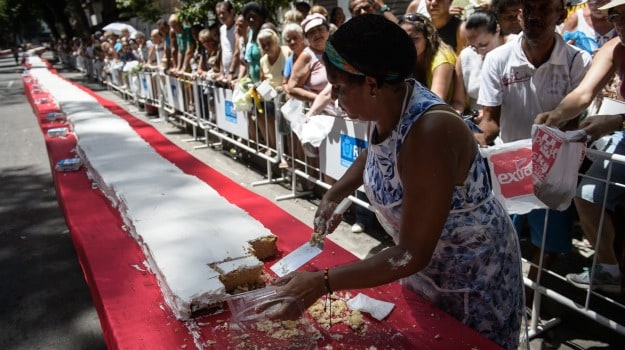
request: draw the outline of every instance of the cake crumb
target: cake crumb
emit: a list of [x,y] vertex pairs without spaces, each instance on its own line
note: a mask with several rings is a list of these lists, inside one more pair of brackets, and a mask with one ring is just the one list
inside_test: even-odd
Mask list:
[[327,329],[336,324],[343,323],[350,327],[353,331],[361,331],[366,328],[364,327],[365,321],[360,311],[356,310],[350,310],[346,303],[346,295],[339,295],[338,293],[334,293],[329,296],[330,302],[327,296],[318,300],[307,310],[312,319],[319,325]]
[[334,340],[339,341],[343,339],[343,335],[339,334],[331,334],[331,336]]
[[393,258],[395,257],[390,257],[388,260],[390,264],[392,269],[395,270],[401,267],[408,265],[413,258],[411,254],[407,251],[398,259]]

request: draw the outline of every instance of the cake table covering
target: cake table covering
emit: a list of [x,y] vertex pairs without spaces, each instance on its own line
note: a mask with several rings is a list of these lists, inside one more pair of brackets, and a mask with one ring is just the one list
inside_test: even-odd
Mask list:
[[[87,283],[100,319],[106,343],[109,349],[186,349],[198,348],[215,349],[235,348],[226,326],[230,316],[226,308],[221,312],[196,317],[188,321],[179,321],[165,303],[155,277],[144,266],[145,256],[133,238],[125,230],[120,215],[99,189],[93,188],[84,168],[74,172],[58,172],[53,169],[57,161],[75,156],[74,149],[76,140],[73,134],[59,138],[48,138],[46,131],[60,123],[46,121],[46,113],[61,111],[49,95],[28,76],[23,76],[24,90],[42,129],[52,169],[58,201],[63,212]],[[349,349],[368,349],[373,346],[378,349],[498,349],[498,346],[397,283],[392,283],[380,287],[350,291],[353,296],[360,292],[377,299],[395,303],[395,308],[385,320],[378,321],[366,314],[367,331],[356,333],[343,324],[335,325],[329,330],[319,327],[322,337],[317,343],[318,348]],[[216,190],[230,202],[246,211],[278,236],[279,256],[265,263],[266,273],[272,274],[268,267],[310,238],[311,227],[298,220],[269,200],[246,189],[208,166],[174,144],[149,124],[133,116],[112,101],[103,98],[83,86],[75,84],[75,88],[84,90],[97,99],[100,104],[128,122],[134,130],[160,154],[185,172],[196,176]],[[305,265],[302,269],[317,270],[356,260],[355,256],[328,240],[323,253]]]

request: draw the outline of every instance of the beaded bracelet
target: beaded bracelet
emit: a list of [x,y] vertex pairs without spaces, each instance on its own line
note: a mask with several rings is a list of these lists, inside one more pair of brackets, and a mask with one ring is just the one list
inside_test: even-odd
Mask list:
[[332,324],[332,304],[331,295],[333,292],[330,286],[329,277],[329,268],[324,269],[324,278],[326,289],[327,294],[326,295],[326,299],[324,307],[324,313],[329,304],[329,321],[330,319],[329,325],[331,328]]
[[327,294],[332,294],[333,292],[330,286],[329,275],[329,268],[326,268],[324,271],[324,277]]

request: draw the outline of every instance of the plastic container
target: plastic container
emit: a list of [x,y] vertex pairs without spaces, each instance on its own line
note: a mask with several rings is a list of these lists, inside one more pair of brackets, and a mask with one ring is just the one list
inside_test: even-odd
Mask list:
[[[290,350],[301,349],[308,350],[317,348],[314,335],[316,331],[306,317],[291,321],[272,321],[266,315],[278,309],[286,302],[296,302],[294,298],[278,296],[274,287],[266,288],[239,294],[227,299],[228,307],[231,313],[231,318],[229,324],[229,349],[240,348],[265,348],[273,350]],[[298,303],[298,307],[303,307]]]
[[46,114],[46,120],[50,121],[59,122],[65,122],[67,121],[67,117],[64,113],[60,112],[51,112]]
[[64,137],[69,133],[69,128],[65,127],[61,127],[59,128],[52,128],[47,131],[47,136],[51,138]]
[[69,159],[64,159],[57,162],[55,166],[55,170],[62,172],[75,171],[79,170],[82,164],[82,162],[80,158],[67,158]]

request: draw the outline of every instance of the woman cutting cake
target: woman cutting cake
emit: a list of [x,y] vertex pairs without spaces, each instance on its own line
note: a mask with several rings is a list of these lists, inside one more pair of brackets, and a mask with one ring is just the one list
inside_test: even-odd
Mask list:
[[[416,53],[412,41],[400,27],[378,15],[361,15],[347,22],[329,39],[323,56],[333,96],[350,118],[372,123],[369,148],[362,152],[345,174],[323,197],[315,216],[315,231],[327,227],[331,233],[340,220],[331,214],[339,202],[363,185],[383,227],[394,239],[396,245],[362,261],[314,272],[294,272],[278,280],[279,294],[301,300],[307,308],[324,294],[334,291],[374,287],[398,280],[459,320],[505,348],[517,348],[523,305],[520,255],[516,234],[504,208],[492,195],[484,163],[471,132],[460,117],[436,95],[409,77],[413,75]],[[298,317],[298,304],[285,305],[270,316],[277,319]]]

